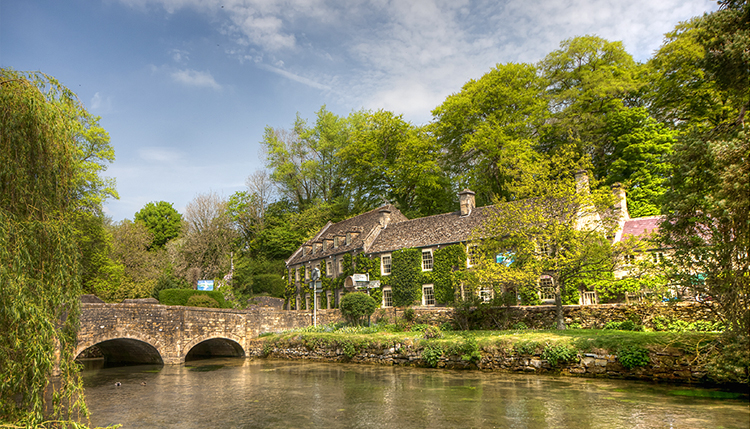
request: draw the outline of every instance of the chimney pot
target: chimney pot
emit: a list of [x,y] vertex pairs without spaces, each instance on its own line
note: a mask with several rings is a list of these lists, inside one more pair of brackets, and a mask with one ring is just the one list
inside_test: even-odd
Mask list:
[[471,212],[476,206],[475,201],[475,192],[468,189],[465,189],[459,193],[459,197],[460,207],[461,216],[468,216]]

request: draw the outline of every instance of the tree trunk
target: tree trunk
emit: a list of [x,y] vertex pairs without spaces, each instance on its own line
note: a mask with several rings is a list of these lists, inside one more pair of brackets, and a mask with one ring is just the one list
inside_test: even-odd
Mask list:
[[555,318],[556,324],[556,329],[561,330],[566,329],[564,320],[564,316],[562,306],[562,302],[561,291],[562,289],[560,284],[559,279],[555,279],[555,298],[556,314]]

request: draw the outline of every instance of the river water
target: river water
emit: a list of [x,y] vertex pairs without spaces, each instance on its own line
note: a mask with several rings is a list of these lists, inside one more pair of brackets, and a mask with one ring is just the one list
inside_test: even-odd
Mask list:
[[134,366],[83,371],[83,377],[92,425],[122,424],[126,428],[431,428],[750,428],[750,402],[747,396],[706,389],[615,380],[606,380],[496,373],[259,359],[222,358],[191,362],[192,366]]

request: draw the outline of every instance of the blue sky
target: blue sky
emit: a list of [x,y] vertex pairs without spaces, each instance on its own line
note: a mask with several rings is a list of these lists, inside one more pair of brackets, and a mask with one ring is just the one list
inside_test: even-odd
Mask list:
[[105,175],[116,178],[120,199],[108,201],[104,209],[116,222],[132,216],[149,201],[169,201],[180,212],[198,193],[215,192],[226,197],[244,188],[246,176],[264,167],[260,144],[265,126],[289,129],[297,113],[311,121],[322,104],[339,116],[361,109],[389,109],[415,124],[429,123],[431,110],[470,79],[479,78],[497,63],[538,61],[568,38],[587,33],[622,42],[637,61],[646,61],[659,46],[663,36],[679,22],[716,9],[715,1],[655,0],[523,0],[491,1],[433,0],[368,1],[312,0],[288,1],[261,0],[0,0],[0,65],[18,70],[38,70],[53,76],[73,90],[92,113],[99,115],[117,153]]

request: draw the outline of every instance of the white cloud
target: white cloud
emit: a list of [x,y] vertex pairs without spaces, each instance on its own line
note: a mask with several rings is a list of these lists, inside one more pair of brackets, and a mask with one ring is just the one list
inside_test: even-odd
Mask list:
[[202,87],[206,87],[218,90],[221,89],[221,85],[216,82],[210,72],[197,71],[189,69],[178,70],[171,73],[171,76],[176,82],[190,86]]
[[182,64],[186,63],[189,59],[189,55],[190,55],[188,51],[177,49],[173,49],[170,53],[173,60],[174,61],[178,63]]
[[96,92],[92,98],[90,102],[90,110],[95,113],[109,113],[112,109],[112,105],[111,98],[102,96],[100,92]]
[[267,70],[282,76],[289,79],[317,89],[326,90],[331,90],[331,87],[317,82],[307,78],[303,77],[279,68],[264,64],[257,65],[262,69]]

